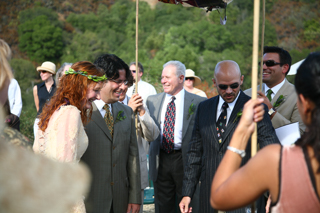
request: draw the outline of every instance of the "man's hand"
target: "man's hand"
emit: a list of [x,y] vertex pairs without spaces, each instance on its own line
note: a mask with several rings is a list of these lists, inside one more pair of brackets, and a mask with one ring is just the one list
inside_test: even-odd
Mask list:
[[136,94],[133,94],[128,103],[128,106],[131,107],[134,112],[136,112],[136,110],[139,112],[141,108],[142,106],[143,108],[143,100],[141,96],[139,94],[135,93]]
[[187,196],[186,196],[184,197],[183,197],[179,205],[180,209],[181,212],[184,213],[188,213],[192,212],[192,208],[190,207],[189,209],[190,201],[191,203],[191,198]]
[[128,204],[127,213],[139,213],[140,209],[140,205],[138,204],[132,204],[130,203]]
[[258,98],[263,98],[264,100],[264,102],[263,103],[267,105],[268,109],[271,109],[273,107],[271,103],[268,98],[267,98],[263,92],[259,91],[258,92]]

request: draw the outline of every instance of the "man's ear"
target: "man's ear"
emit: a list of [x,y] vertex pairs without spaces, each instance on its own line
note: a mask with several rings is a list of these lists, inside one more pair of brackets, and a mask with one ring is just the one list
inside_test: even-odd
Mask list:
[[212,77],[212,81],[215,87],[217,87],[216,82],[217,81],[213,78]]
[[179,78],[180,82],[182,83],[184,80],[184,75],[180,75]]
[[284,64],[282,67],[282,73],[285,74],[287,73],[289,68],[289,64]]
[[240,85],[242,85],[243,84],[244,76],[243,74],[240,79]]

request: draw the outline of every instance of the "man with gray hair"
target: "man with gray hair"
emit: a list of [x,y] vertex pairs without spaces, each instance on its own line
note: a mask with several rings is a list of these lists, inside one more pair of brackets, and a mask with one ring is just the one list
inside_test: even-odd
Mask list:
[[183,169],[186,162],[186,154],[188,150],[197,107],[200,102],[205,100],[205,98],[192,94],[184,90],[183,86],[185,77],[185,65],[178,61],[170,61],[163,65],[161,80],[164,92],[156,95],[150,96],[147,100],[147,106],[151,116],[161,131],[159,135],[155,141],[151,142],[149,152],[149,174],[151,179],[154,183],[155,197],[155,206],[156,212],[165,213],[175,212],[182,197],[182,191]]

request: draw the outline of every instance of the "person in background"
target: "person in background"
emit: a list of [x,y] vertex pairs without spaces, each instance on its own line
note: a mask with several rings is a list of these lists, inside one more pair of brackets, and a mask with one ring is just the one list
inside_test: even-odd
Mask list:
[[19,85],[16,79],[12,78],[14,79],[11,79],[8,91],[8,97],[10,109],[11,113],[17,116],[18,117],[20,117],[22,109],[22,105],[21,90]]
[[[61,87],[58,87],[56,93],[48,103],[44,106],[39,118],[39,128],[34,142],[33,149],[36,153],[42,154],[50,158],[58,161],[75,163],[79,162],[81,157],[88,147],[88,138],[84,130],[84,124],[88,123],[91,117],[93,100],[100,99],[100,91],[106,79],[102,70],[98,68],[90,62],[84,61],[80,61],[72,65],[72,66],[61,80]],[[78,213],[85,212],[85,207],[83,201],[80,202],[74,207],[72,212]]]
[[[147,148],[149,147],[149,143],[157,138],[159,134],[159,129],[151,117],[147,108],[143,104],[143,100],[141,96],[137,93],[133,94],[131,98],[128,98],[126,94],[127,90],[133,83],[129,82],[125,87],[124,91],[120,94],[119,102],[127,105],[132,108],[133,112],[136,112],[138,115],[137,136],[137,140],[139,152],[139,156],[141,179],[141,194],[142,202],[144,199],[144,190],[149,184],[148,170],[147,159]],[[140,213],[144,212],[143,211],[143,204],[140,208]]]
[[55,78],[55,81],[58,87],[60,81],[62,77],[65,73],[65,71],[66,71],[71,67],[73,63],[65,62],[64,62],[58,70],[57,70]]
[[299,113],[303,122],[306,126],[307,130],[295,144],[290,146],[281,146],[280,144],[270,145],[259,151],[247,164],[240,168],[242,158],[239,153],[243,152],[247,144],[247,142],[254,130],[255,122],[259,122],[263,117],[263,108],[260,104],[264,101],[263,98],[255,100],[251,100],[245,105],[240,122],[229,144],[231,148],[227,151],[220,164],[212,182],[210,203],[214,208],[224,210],[229,210],[250,204],[254,199],[268,190],[270,192],[272,203],[271,212],[276,213],[281,213],[285,212],[296,213],[306,212],[311,213],[316,213],[320,212],[320,202],[319,200],[320,190],[320,102],[320,52],[310,53],[298,69],[295,78],[295,88],[297,95],[297,104]]
[[184,84],[184,89],[189,92],[200,96],[203,97],[207,98],[207,96],[204,91],[203,91],[199,89],[194,87],[196,86],[200,84],[201,84],[201,79],[197,76],[195,76],[195,72],[194,71],[190,69],[186,69],[186,74]]
[[37,118],[35,119],[34,126],[34,137],[35,139],[37,133],[39,120],[38,116],[41,114],[44,104],[49,101],[55,92],[56,90],[56,85],[53,76],[56,72],[56,66],[53,62],[45,61],[47,62],[43,62],[41,66],[37,67],[37,70],[40,74],[41,79],[43,82],[33,87],[33,92],[34,100],[37,112]]
[[[138,85],[138,91],[139,94],[142,98],[145,104],[147,99],[150,95],[154,95],[157,94],[157,93],[154,87],[150,84],[142,80],[141,77],[143,76],[144,72],[144,68],[140,62],[138,62],[139,71],[138,76],[138,81],[137,79]],[[134,79],[136,78],[136,73],[137,71],[136,64],[135,62],[131,62],[129,66],[129,68],[131,72]],[[133,86],[129,87],[127,93],[126,93],[129,98],[135,93],[137,92],[136,90],[135,92],[135,86],[136,84],[134,82]]]

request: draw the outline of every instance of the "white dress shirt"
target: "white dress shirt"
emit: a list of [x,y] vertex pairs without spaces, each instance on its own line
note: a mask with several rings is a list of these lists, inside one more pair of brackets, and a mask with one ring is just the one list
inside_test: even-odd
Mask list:
[[[157,94],[157,93],[154,87],[150,84],[144,81],[140,80],[138,83],[138,93],[142,98],[145,105],[146,103],[147,98],[151,95],[153,95]],[[127,91],[126,95],[131,98],[135,84],[132,85],[134,86],[129,87]]]
[[[106,110],[104,109],[103,108],[105,104],[105,103],[104,101],[100,99],[101,100],[95,100],[94,103],[96,104],[97,108],[101,114],[104,119],[105,113],[106,115]],[[107,104],[109,105],[109,109],[112,115],[112,108],[111,104]]]
[[[234,108],[238,98],[239,98],[240,92],[239,92],[237,96],[233,102],[229,103],[228,102],[227,114],[227,118],[226,125],[228,124],[229,120],[229,119]],[[217,108],[216,119],[216,123],[222,111],[222,106],[224,102],[225,102],[221,96],[219,96],[219,102]]]
[[10,84],[8,90],[8,97],[10,108],[11,113],[19,117],[20,117],[21,112],[22,108],[22,104],[21,91],[18,82],[15,80],[17,79],[11,79]]
[[284,84],[285,82],[285,78],[281,83],[277,85],[272,88],[270,88],[265,84],[265,94],[267,97],[267,91],[270,89],[271,89],[273,93],[271,95],[271,99],[275,98],[274,97],[280,89]]
[[[174,136],[174,149],[177,150],[181,149],[182,139],[183,118],[184,108],[184,103],[185,91],[183,88],[179,93],[175,95],[175,101],[174,101],[176,109],[175,121]],[[172,95],[166,94],[164,102],[162,107],[161,114],[161,125],[160,123],[161,129],[161,142],[162,144],[162,140],[163,128],[165,119],[165,115],[167,108],[168,103],[172,100],[172,98],[171,100]]]

